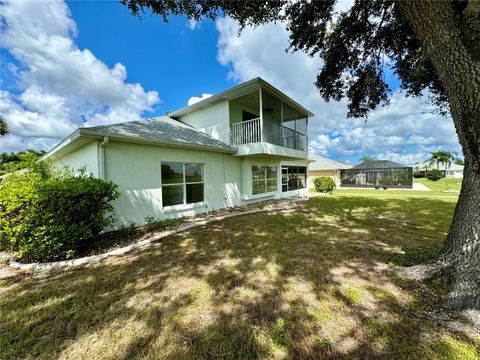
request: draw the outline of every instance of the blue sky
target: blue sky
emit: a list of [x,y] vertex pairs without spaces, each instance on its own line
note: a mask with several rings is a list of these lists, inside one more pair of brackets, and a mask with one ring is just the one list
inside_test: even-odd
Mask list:
[[111,67],[118,62],[126,66],[128,73],[127,81],[140,83],[145,89],[159,91],[161,102],[151,114],[156,115],[163,114],[168,111],[185,106],[188,99],[195,94],[219,92],[237,83],[227,79],[227,69],[219,64],[216,58],[218,33],[214,21],[203,21],[197,31],[191,31],[184,16],[172,17],[167,24],[158,16],[146,14],[140,19],[131,15],[129,9],[116,2],[67,2],[79,30],[76,41],[79,48],[88,48],[100,59]]
[[208,20],[192,25],[183,17],[173,17],[165,24],[160,17],[146,14],[140,19],[133,17],[128,9],[116,2],[76,1],[72,2],[6,1],[2,9],[2,37],[0,79],[0,111],[9,121],[11,134],[0,141],[0,151],[17,151],[28,147],[48,149],[78,126],[110,123],[160,115],[186,105],[190,98],[219,92],[256,76],[262,77],[317,114],[310,122],[311,152],[354,163],[365,154],[412,164],[426,158],[429,152],[440,148],[461,152],[451,120],[432,113],[433,108],[425,98],[406,98],[398,89],[398,80],[391,74],[387,77],[394,92],[391,104],[372,113],[368,121],[346,118],[346,103],[325,103],[312,85],[322,61],[299,53],[286,53],[289,35],[282,24],[269,24],[256,29],[247,28],[238,38],[238,25],[231,19]]

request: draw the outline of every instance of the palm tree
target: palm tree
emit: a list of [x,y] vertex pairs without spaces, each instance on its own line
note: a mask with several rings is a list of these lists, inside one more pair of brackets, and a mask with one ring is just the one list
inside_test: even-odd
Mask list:
[[440,151],[433,152],[431,153],[431,157],[426,161],[429,161],[430,166],[436,162],[437,168],[438,171],[440,162],[443,163],[445,172],[446,172],[452,161],[455,160],[456,156],[455,152],[450,152],[442,150],[438,150]]
[[370,162],[375,160],[375,158],[371,156],[367,155],[366,155],[360,158],[361,163],[362,162]]
[[0,116],[0,136],[6,136],[9,132],[8,126],[5,118],[1,115]]

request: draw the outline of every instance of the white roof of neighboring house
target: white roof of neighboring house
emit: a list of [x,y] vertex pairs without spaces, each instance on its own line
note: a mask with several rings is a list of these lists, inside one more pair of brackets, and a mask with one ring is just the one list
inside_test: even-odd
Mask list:
[[320,156],[311,154],[310,156],[309,154],[309,160],[312,161],[309,165],[309,170],[333,170],[348,169],[352,167],[352,165],[337,161],[329,159],[325,157]]
[[[413,167],[418,167],[422,169],[426,167],[429,169],[436,169],[438,164],[434,163],[430,164],[430,162],[429,161],[425,161],[425,162],[417,164]],[[447,167],[447,171],[463,171],[464,167],[463,165],[458,165],[453,162]],[[443,162],[439,162],[438,168],[441,170],[445,170],[445,166]]]

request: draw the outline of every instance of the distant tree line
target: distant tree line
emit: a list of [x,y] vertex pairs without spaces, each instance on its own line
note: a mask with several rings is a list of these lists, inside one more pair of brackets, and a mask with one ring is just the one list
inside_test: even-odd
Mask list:
[[29,149],[24,151],[7,153],[0,153],[0,175],[3,174],[23,169],[30,167],[30,166],[46,153],[44,150],[37,151],[32,149]]

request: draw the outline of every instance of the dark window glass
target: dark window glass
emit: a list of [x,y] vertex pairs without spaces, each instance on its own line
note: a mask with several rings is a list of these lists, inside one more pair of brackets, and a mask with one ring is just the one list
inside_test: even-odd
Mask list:
[[181,163],[170,163],[166,162],[168,163],[162,163],[161,166],[161,174],[162,184],[172,184],[183,183],[183,164]]
[[252,183],[252,194],[258,194],[265,193],[265,180],[253,180]]
[[161,164],[162,194],[163,207],[188,203],[200,202],[204,200],[203,181],[203,164],[165,162]]
[[304,188],[306,187],[306,167],[287,166],[282,168],[282,176],[283,180],[282,181],[283,185],[282,187],[282,191],[289,191]]
[[203,181],[202,176],[202,165],[200,164],[185,164],[185,177],[186,183],[197,182],[201,182]]
[[276,180],[277,174],[277,168],[275,167],[267,166],[266,169],[266,175],[267,179],[270,179],[275,178]]
[[266,192],[272,192],[277,190],[277,179],[269,179],[271,180],[267,180],[267,185]]
[[168,186],[163,186],[162,189],[162,198],[163,206],[170,206],[174,205],[183,204],[183,185],[170,185]]
[[203,184],[186,184],[186,200],[187,204],[199,202],[203,202],[204,198]]
[[264,179],[265,177],[265,172],[263,168],[264,167],[256,166],[252,166],[252,179]]

